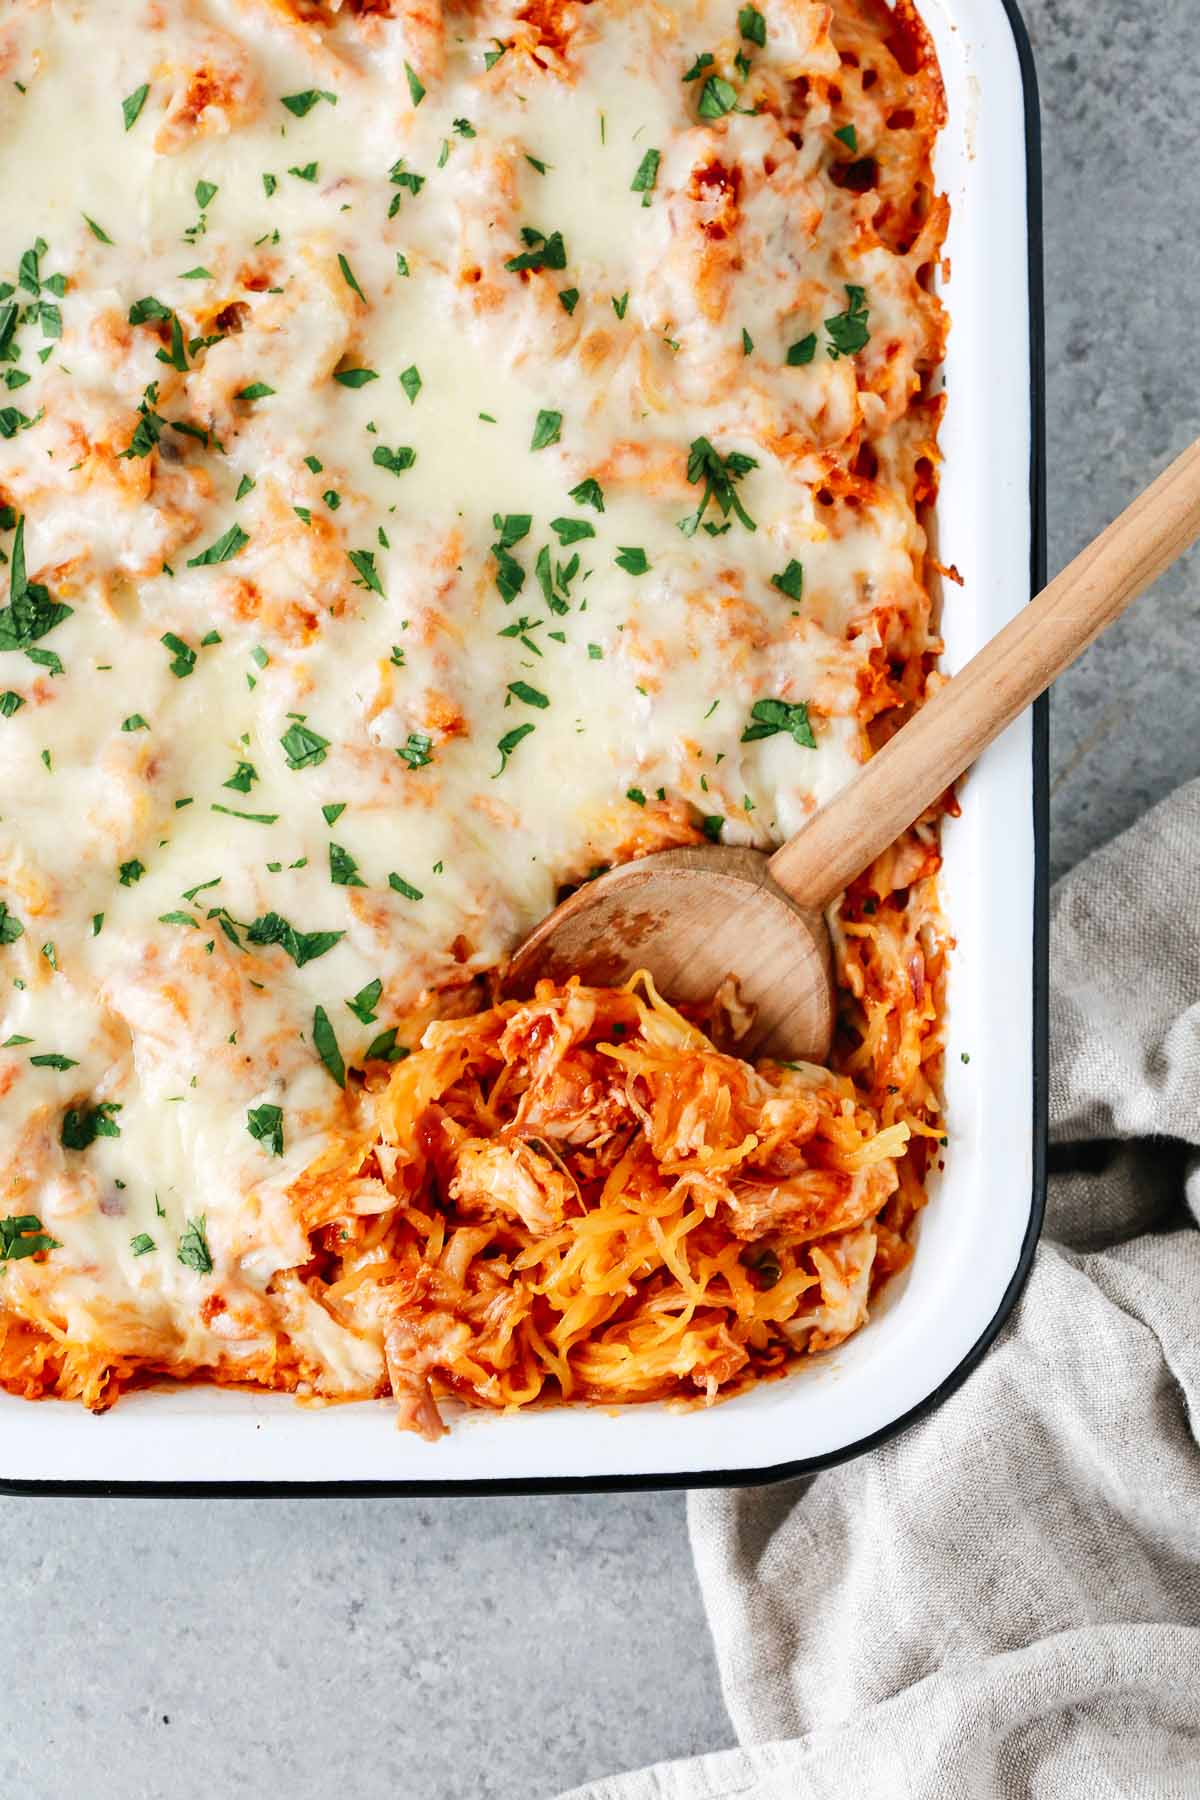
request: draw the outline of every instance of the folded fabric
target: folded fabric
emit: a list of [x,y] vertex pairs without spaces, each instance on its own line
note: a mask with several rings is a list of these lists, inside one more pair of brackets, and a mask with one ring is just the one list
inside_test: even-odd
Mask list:
[[1200,783],[1191,783],[1070,874],[1053,892],[1051,938],[1051,1180],[1045,1237],[1016,1313],[976,1373],[937,1413],[873,1454],[804,1482],[766,1489],[692,1494],[688,1507],[693,1549],[739,1749],[593,1783],[570,1800],[1096,1800],[1109,1796],[1194,1800],[1200,1795],[1200,1180]]

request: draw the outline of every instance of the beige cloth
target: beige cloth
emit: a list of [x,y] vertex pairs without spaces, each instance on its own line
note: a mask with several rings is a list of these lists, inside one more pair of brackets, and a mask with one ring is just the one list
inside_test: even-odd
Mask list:
[[805,1482],[752,1491],[693,1493],[689,1515],[694,1554],[740,1749],[654,1768],[580,1789],[569,1800],[910,1800],[1200,1800],[1200,1236],[1193,1216],[1200,1198],[1200,782],[1183,789],[1058,885],[1051,910],[1052,1179],[1045,1236],[1016,1314],[972,1378],[932,1417],[873,1454]]

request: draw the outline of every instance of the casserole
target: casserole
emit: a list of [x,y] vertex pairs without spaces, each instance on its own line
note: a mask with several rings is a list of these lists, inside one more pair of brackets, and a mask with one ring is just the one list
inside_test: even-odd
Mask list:
[[[470,1419],[433,1471],[421,1451],[380,1434],[379,1409],[366,1404],[305,1416],[276,1398],[183,1391],[133,1396],[104,1429],[106,1474],[203,1480],[216,1454],[252,1479],[301,1480],[332,1467],[346,1480],[430,1478],[435,1486],[492,1475],[500,1480],[720,1477],[732,1459],[720,1447],[736,1440],[748,1470],[776,1462],[779,1443],[806,1464],[845,1454],[901,1419],[961,1368],[1019,1272],[1037,1211],[1034,1136],[1014,1129],[1002,1101],[1032,1076],[1030,1010],[1010,1003],[1014,967],[1029,967],[1028,918],[1022,943],[1020,894],[1034,892],[1034,833],[1020,768],[1019,730],[979,768],[966,817],[947,835],[945,894],[961,950],[952,1004],[949,1095],[957,1142],[923,1228],[930,1246],[881,1312],[863,1350],[854,1345],[801,1379],[761,1390],[703,1419],[650,1409],[638,1417],[543,1412],[507,1422],[504,1441],[480,1435],[494,1423]],[[938,556],[962,568],[969,583],[961,605],[949,607],[945,629],[951,666],[1027,597],[1028,500],[1019,481],[973,480],[969,449],[987,444],[990,468],[1014,470],[1029,463],[1033,401],[988,393],[986,368],[1001,340],[1023,365],[1029,353],[1029,295],[1018,280],[1029,219],[1019,193],[1018,58],[997,6],[978,6],[971,41],[936,10],[930,18],[951,106],[938,175],[956,211],[948,252],[959,269],[950,296],[958,331],[948,358],[947,472]],[[34,1446],[46,1479],[82,1479],[97,1433],[65,1422],[58,1408],[32,1428],[14,1419],[9,1444]],[[997,271],[978,253],[985,218]],[[988,72],[988,84],[975,86],[974,56]],[[1000,951],[985,967],[979,946]],[[986,598],[978,591],[985,568],[990,578]],[[1034,1192],[1033,1207],[1010,1196]],[[53,1466],[57,1443],[67,1463]],[[1007,99],[999,73],[1009,71]]]

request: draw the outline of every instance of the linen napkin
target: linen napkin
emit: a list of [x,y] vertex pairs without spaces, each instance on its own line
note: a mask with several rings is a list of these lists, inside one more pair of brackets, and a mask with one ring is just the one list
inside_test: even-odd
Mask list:
[[1123,1800],[1200,1798],[1200,1165],[1200,781],[1183,788],[1055,887],[1051,931],[1051,1182],[1045,1235],[1017,1311],[978,1370],[936,1414],[871,1455],[798,1484],[689,1496],[692,1546],[739,1748],[595,1783],[562,1800]]

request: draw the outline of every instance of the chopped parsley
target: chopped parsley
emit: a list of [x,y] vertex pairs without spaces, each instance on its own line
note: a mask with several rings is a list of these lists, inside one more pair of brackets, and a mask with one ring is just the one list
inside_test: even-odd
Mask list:
[[48,1068],[63,1072],[78,1065],[78,1061],[59,1053],[45,1053],[38,1055],[31,1056],[29,1060],[32,1066]]
[[243,474],[235,494],[235,501],[239,501],[256,486],[254,478],[247,474]]
[[534,731],[535,727],[533,723],[526,723],[508,732],[502,737],[497,746],[501,756],[500,767],[491,778],[496,779],[504,772],[511,756],[521,741]]
[[24,698],[13,690],[8,690],[0,694],[0,716],[11,717],[19,708],[25,704]]
[[[235,398],[246,401],[252,401],[272,396],[276,393],[275,389],[265,382],[256,381],[237,391]],[[241,498],[245,488],[240,486],[236,498]],[[243,483],[249,481],[250,487],[254,485],[250,478],[243,476]]]
[[282,1156],[284,1147],[282,1108],[273,1104],[265,1104],[247,1110],[247,1129],[251,1137],[262,1143],[269,1154],[277,1157]]
[[281,104],[297,118],[303,118],[322,98],[334,106],[338,103],[338,95],[326,90],[307,89],[292,95],[280,96]]
[[527,250],[507,260],[504,267],[511,272],[536,272],[546,269],[561,270],[566,267],[566,250],[561,232],[556,231],[547,236],[536,228],[521,227],[521,236]]
[[346,803],[328,803],[322,805],[321,810],[327,824],[332,826],[346,809]]
[[296,720],[278,740],[285,752],[288,767],[294,771],[317,766],[324,762],[330,741],[325,739],[301,722]]
[[332,884],[353,887],[365,887],[366,884],[359,873],[355,858],[345,848],[330,842],[329,849],[330,877]]
[[133,1255],[138,1257],[156,1250],[155,1240],[148,1234],[143,1232],[135,1235],[130,1239],[130,1248]]
[[[394,164],[389,172],[389,180],[401,190],[410,192],[414,197],[418,195],[425,184],[425,177],[405,168],[403,157]],[[388,218],[394,217],[399,209],[403,198],[403,192],[396,192],[389,205]]]
[[842,142],[853,154],[857,154],[858,146],[856,129],[853,124],[849,124],[834,131],[834,137]]
[[580,297],[578,289],[572,288],[560,290],[557,296],[564,309],[569,315],[573,314]]
[[139,859],[135,858],[121,864],[118,870],[120,885],[130,887],[136,884],[146,872],[145,866]]
[[817,746],[810,722],[807,703],[790,703],[777,699],[764,699],[754,703],[751,710],[752,723],[743,731],[740,742],[746,743],[768,738],[780,733],[788,733],[799,746],[815,750]]
[[122,112],[124,123],[124,129],[127,133],[137,121],[142,111],[149,93],[149,84],[143,84],[122,101]]
[[99,241],[105,244],[112,245],[113,241],[100,225],[88,215],[81,214],[93,235]]
[[334,371],[333,379],[341,385],[351,389],[360,389],[371,382],[379,379],[378,372],[366,367],[351,367]]
[[180,679],[187,677],[194,671],[198,655],[187,643],[171,631],[161,637],[160,642],[171,652],[172,658],[170,668],[173,675]]
[[200,1215],[187,1221],[186,1228],[179,1241],[177,1259],[183,1265],[202,1275],[210,1274],[214,1268],[206,1233],[206,1215]]
[[522,680],[517,680],[508,685],[505,705],[510,704],[512,697],[541,710],[548,708],[550,702],[545,694]]
[[358,575],[354,585],[363,587],[372,591],[381,597],[385,596],[375,565],[374,551],[354,550],[347,552],[348,559]]
[[379,1060],[390,1062],[402,1061],[409,1053],[408,1048],[395,1044],[399,1029],[393,1026],[386,1029],[375,1038],[364,1054],[364,1061]]
[[419,901],[424,898],[423,891],[419,889],[395,872],[390,872],[388,878],[389,886],[394,890],[410,901]]
[[414,108],[418,106],[425,96],[426,90],[418,76],[409,63],[405,61],[404,66],[408,87]]
[[640,789],[632,786],[626,793],[626,798],[640,807],[644,807],[647,804],[645,792]]
[[740,36],[761,48],[766,46],[766,24],[764,16],[752,5],[746,5],[739,10],[737,19]]
[[20,920],[9,910],[6,902],[0,899],[0,946],[6,946],[18,940],[24,933],[24,927]]
[[233,775],[222,784],[224,788],[245,794],[250,792],[252,784],[259,779],[257,771],[251,763],[239,760]]
[[748,331],[743,327],[741,333],[741,339],[743,354],[745,357],[751,355],[754,349],[754,343]]
[[31,1215],[9,1215],[0,1219],[0,1262],[23,1260],[41,1252],[62,1247],[60,1242],[44,1231],[39,1216]]
[[344,937],[345,931],[298,932],[290,922],[277,913],[270,912],[255,919],[246,929],[247,941],[258,946],[280,946],[299,968],[324,955]]
[[410,404],[414,404],[422,386],[422,380],[419,372],[415,365],[411,365],[400,373],[399,381],[402,388],[409,400]]
[[533,452],[561,441],[562,414],[556,410],[539,409],[530,445]]
[[289,167],[287,172],[297,178],[307,182],[314,183],[318,176],[318,163],[314,161],[302,166],[295,166]]
[[10,596],[8,606],[0,610],[0,651],[26,649],[72,615],[73,609],[65,603],[54,601],[44,585],[28,582],[24,550],[24,515],[20,516],[10,551]]
[[68,1108],[64,1114],[60,1130],[60,1141],[64,1148],[81,1151],[86,1149],[99,1137],[114,1138],[121,1137],[120,1129],[113,1115],[121,1110],[120,1103],[102,1102],[93,1107],[84,1106]]
[[705,81],[698,104],[698,115],[704,119],[715,120],[735,111],[748,111],[737,106],[737,90],[723,77],[713,74]]
[[631,191],[643,193],[643,206],[650,206],[650,196],[656,185],[661,161],[661,152],[657,149],[651,148],[645,152],[631,183]]
[[580,504],[590,506],[602,514],[605,510],[603,490],[598,482],[593,478],[587,478],[569,491],[568,497]]
[[624,320],[629,300],[629,294],[628,290],[620,296],[612,296],[612,303],[615,314],[619,320]]
[[363,1024],[374,1023],[377,1016],[375,1010],[382,995],[382,982],[378,977],[364,987],[352,998],[344,1003]]
[[557,534],[560,546],[564,547],[595,536],[595,527],[588,521],[559,517],[550,521],[550,528]]
[[353,292],[366,304],[368,303],[359,283],[345,255],[339,252],[338,257],[339,266],[344,279]]
[[344,1089],[346,1084],[346,1073],[344,1061],[338,1045],[335,1032],[323,1007],[319,1005],[315,1007],[313,1023],[313,1041],[319,1057],[330,1076],[339,1087]]
[[615,561],[618,566],[632,575],[639,576],[649,571],[650,567],[645,551],[642,547],[619,546]]
[[866,304],[865,289],[847,283],[845,289],[848,299],[848,305],[845,311],[824,321],[829,340],[829,354],[832,360],[851,355],[866,347],[870,339],[869,324],[869,310]]
[[[687,471],[688,482],[695,484],[704,480],[704,490],[696,512],[679,522],[679,528],[687,538],[693,536],[700,525],[710,501],[714,501],[725,519],[732,511],[748,531],[756,531],[756,525],[742,504],[734,486],[750,471],[758,467],[758,460],[735,450],[723,458],[714,448],[707,438],[699,437],[691,442]],[[704,526],[710,535],[718,535],[722,528],[709,522]]]
[[374,448],[372,460],[375,465],[385,469],[397,476],[413,467],[416,460],[416,450],[409,446],[398,446],[394,451],[383,444]]
[[803,567],[796,559],[791,559],[785,569],[771,576],[771,585],[777,588],[793,601],[799,602],[802,596],[804,574]]
[[210,808],[213,812],[227,816],[231,816],[247,821],[267,825],[277,822],[279,814],[253,814],[236,810],[214,802]]
[[192,567],[217,565],[230,560],[238,554],[249,541],[249,535],[235,523],[201,554],[189,560],[187,566]]
[[410,731],[405,744],[397,748],[396,754],[414,770],[425,766],[432,762],[432,740],[429,735],[421,732]]

